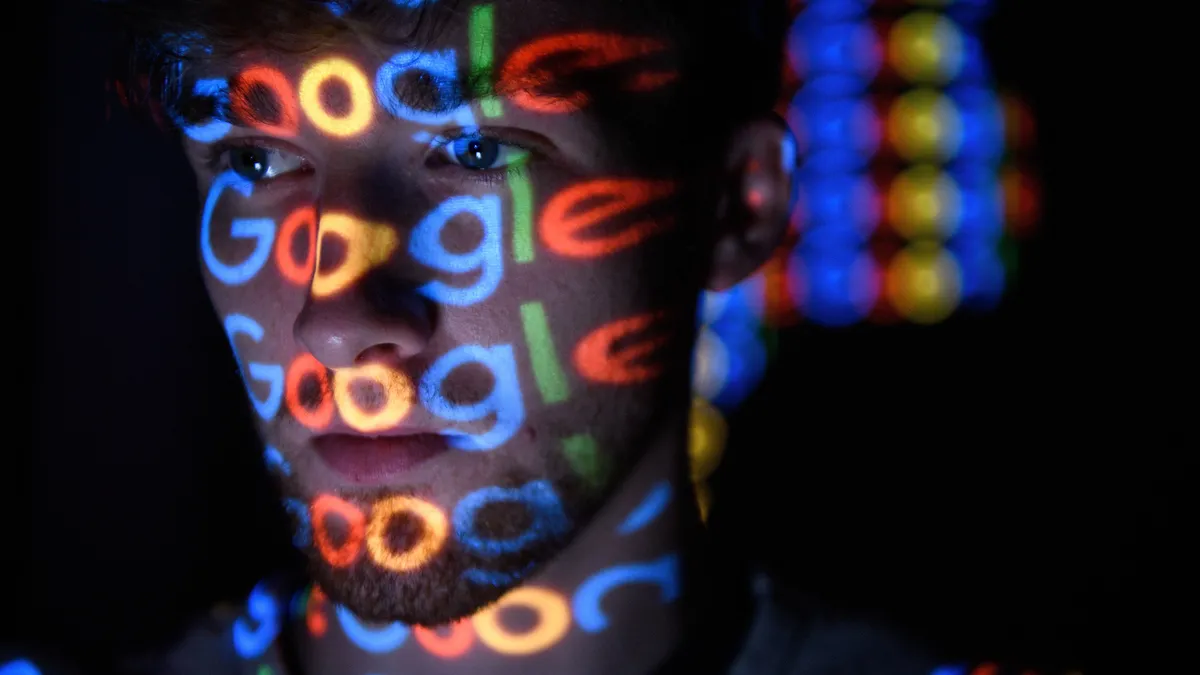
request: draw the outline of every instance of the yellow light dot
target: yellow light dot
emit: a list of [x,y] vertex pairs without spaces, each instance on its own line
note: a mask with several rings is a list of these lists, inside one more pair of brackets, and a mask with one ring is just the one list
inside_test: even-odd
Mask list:
[[888,42],[889,59],[900,74],[914,83],[927,84],[944,84],[955,78],[963,67],[963,48],[961,32],[953,21],[940,14],[922,11],[909,14],[897,21],[892,28]]
[[949,175],[930,165],[917,165],[900,174],[889,189],[887,206],[889,218],[897,232],[908,239],[915,239],[923,237],[949,237],[957,229],[961,216],[961,196],[957,185]]
[[915,323],[926,324],[937,323],[951,314],[959,303],[961,294],[961,271],[953,255],[933,242],[918,242],[898,254],[891,262],[886,273],[885,287],[889,299],[900,314]]
[[691,478],[693,482],[706,480],[715,470],[721,461],[728,434],[727,424],[718,410],[702,397],[693,397],[689,429],[689,456],[691,467]]
[[962,123],[955,104],[945,95],[935,90],[923,88],[913,90],[899,97],[889,112],[887,123],[889,137],[896,150],[903,158],[913,162],[934,160],[945,161],[953,158],[958,153],[962,143]]
[[711,508],[712,498],[711,490],[706,482],[699,482],[694,484],[694,492],[697,502],[698,509],[702,522],[707,523],[708,516]]

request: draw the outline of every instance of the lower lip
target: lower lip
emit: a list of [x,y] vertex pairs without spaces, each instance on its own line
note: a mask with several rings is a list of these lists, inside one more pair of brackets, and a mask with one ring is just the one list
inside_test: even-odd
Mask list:
[[335,472],[356,483],[367,483],[395,476],[410,470],[414,467],[449,449],[448,436],[423,433],[399,436],[370,437],[347,434],[331,434],[314,437],[313,444],[317,454],[324,463]]

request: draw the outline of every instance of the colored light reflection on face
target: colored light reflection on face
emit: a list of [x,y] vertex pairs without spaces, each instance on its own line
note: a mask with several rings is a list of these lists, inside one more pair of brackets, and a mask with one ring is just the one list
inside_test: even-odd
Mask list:
[[595,330],[579,342],[574,353],[574,360],[577,370],[585,377],[594,382],[621,385],[643,382],[658,376],[662,371],[661,365],[653,363],[645,363],[645,359],[656,352],[670,340],[667,336],[660,335],[644,339],[619,349],[615,347],[618,341],[646,330],[663,319],[663,313],[648,313],[614,321]]
[[611,254],[639,243],[648,237],[670,226],[672,220],[663,218],[638,220],[624,229],[602,237],[584,237],[585,232],[597,224],[607,222],[617,216],[671,196],[675,189],[675,183],[660,181],[626,180],[605,179],[576,184],[553,196],[542,212],[541,231],[543,241],[548,248],[561,255],[578,258],[594,258]]
[[[427,653],[450,661],[466,655],[477,642],[499,655],[526,656],[540,653],[561,642],[574,624],[587,633],[603,632],[611,625],[602,608],[605,597],[625,587],[658,586],[658,600],[665,604],[676,601],[680,591],[680,556],[671,553],[643,562],[624,562],[595,571],[570,594],[535,583],[512,589],[495,603],[473,615],[439,628],[411,627],[399,622],[369,625],[361,621],[345,607],[337,606],[335,613],[343,634],[358,647],[373,654],[389,653],[404,646],[410,634]],[[666,480],[652,485],[639,503],[631,509],[614,532],[618,537],[632,535],[664,517],[675,487]],[[523,489],[492,495],[483,493],[463,501],[464,513],[455,515],[456,527],[460,529],[461,521],[473,519],[475,507],[494,498],[519,501],[555,512],[560,508],[546,483],[529,483]],[[326,595],[315,585],[306,593],[297,594],[292,612],[297,618],[302,617],[311,637],[325,637],[328,627]],[[269,626],[278,609],[272,595],[260,583],[247,608],[253,622],[243,619],[249,627],[253,623]],[[320,499],[327,513],[339,512],[344,520],[362,522],[338,498]],[[502,553],[524,544],[511,540],[501,542],[493,540],[481,544]],[[266,647],[255,642],[254,649],[239,649],[239,653],[260,654]],[[513,612],[532,614],[534,620],[514,622]],[[393,512],[401,507],[423,512],[425,507],[414,504],[392,505]],[[420,517],[437,519],[431,513]]]
[[[311,354],[306,352],[298,355],[289,365],[286,372],[285,397],[287,408],[292,417],[309,429],[318,430],[326,428],[332,421],[335,410],[335,406],[329,377],[326,368]],[[318,394],[316,409],[308,407],[301,397],[303,387],[306,382],[315,387]]]
[[[374,117],[374,101],[371,85],[360,69],[346,59],[334,57],[319,61],[308,68],[300,81],[298,94],[301,107],[305,110],[310,120],[319,130],[336,137],[345,138],[355,136],[369,127]],[[329,112],[321,97],[322,90],[331,83],[341,83],[348,92],[348,110],[339,116]]]
[[[279,232],[275,248],[275,262],[280,273],[287,281],[299,286],[306,286],[312,277],[316,263],[318,232],[316,210],[310,206],[304,206],[295,210],[284,220]],[[292,250],[297,236],[302,228],[306,233],[305,259],[302,263],[297,263]]]
[[[461,167],[411,213],[376,218],[377,205],[338,203],[337,210],[323,212],[317,205],[338,202],[319,192],[324,174],[314,170],[313,195],[300,206],[284,197],[295,183],[252,181],[230,171],[213,185],[205,211],[202,241],[213,299],[246,304],[248,296],[282,287],[309,306],[346,301],[366,276],[410,269],[425,283],[415,290],[449,327],[411,371],[380,362],[333,368],[289,341],[307,342],[296,335],[262,336],[262,326],[296,326],[310,317],[261,315],[236,325],[240,348],[279,351],[276,367],[275,406],[312,431],[328,429],[337,419],[367,436],[401,425],[418,405],[451,427],[487,420],[490,430],[451,437],[455,449],[486,452],[506,445],[525,425],[525,362],[510,335],[520,330],[527,343],[533,376],[544,404],[573,403],[596,388],[568,386],[573,376],[604,385],[629,386],[649,383],[669,368],[667,342],[682,337],[666,330],[671,313],[616,294],[614,316],[574,315],[558,297],[538,294],[537,268],[526,266],[517,281],[505,263],[537,261],[547,266],[612,256],[615,262],[638,259],[641,243],[670,236],[676,183],[619,170],[545,193],[545,205],[534,206],[532,171],[511,182],[511,212],[498,194],[454,194]],[[308,529],[296,545],[316,550],[314,557],[344,577],[363,569],[388,575],[418,575],[449,550],[479,564],[461,571],[463,584],[512,584],[535,568],[524,562],[499,570],[507,558],[534,547],[551,548],[574,527],[552,481],[534,478],[521,486],[467,485],[457,503],[438,503],[408,494],[389,494],[361,504],[346,494],[317,493],[309,504],[292,497],[285,506]],[[454,50],[444,49],[409,59],[388,58],[371,79],[353,60],[333,56],[309,65],[294,83],[273,67],[259,65],[228,79],[232,112],[257,130],[293,138],[295,147],[318,141],[351,157],[374,122],[385,113],[417,125],[474,127],[470,104],[451,111],[416,111],[400,103],[401,76],[429,76],[439,93],[460,67]],[[372,651],[398,649],[411,633],[426,650],[447,659],[463,655],[477,642],[503,654],[534,654],[560,642],[573,624],[590,633],[609,626],[600,599],[622,586],[658,584],[661,602],[672,602],[679,592],[674,554],[647,561],[625,561],[585,579],[573,597],[561,590],[525,585],[503,596],[501,602],[443,632],[364,624],[342,607],[337,616],[349,638]],[[593,94],[580,90],[561,96],[555,78],[595,69],[620,78],[617,89],[642,95],[667,85],[676,75],[655,59],[669,50],[658,40],[588,32],[535,43],[536,49],[514,52],[500,70],[526,94],[495,86],[509,110],[551,105],[537,112],[559,115],[594,105]],[[595,489],[608,487],[612,458],[583,424],[544,442],[554,453],[559,447],[573,469]],[[487,505],[508,501],[528,510],[528,528],[501,538],[485,525]],[[671,487],[660,485],[623,524],[620,536],[644,529],[670,506]],[[267,456],[278,475],[300,486],[309,465],[277,438]],[[273,621],[259,597],[242,626],[244,653],[253,654]],[[491,59],[488,34],[497,17],[490,11],[473,12],[472,70]],[[479,366],[490,374],[491,392],[474,398],[445,383],[462,367]],[[277,212],[269,217],[234,219],[226,232],[210,225],[219,200],[223,208]],[[509,333],[486,334],[469,322],[487,311],[514,317]],[[478,224],[483,234],[470,251],[450,246],[459,229]],[[312,593],[307,620],[314,635],[329,629],[317,611],[325,596]],[[397,545],[395,523],[417,520],[408,546]],[[526,630],[508,616],[519,610],[534,612],[538,622]],[[399,140],[433,140],[431,129],[405,129]],[[508,213],[515,224],[511,260],[505,250]],[[585,335],[575,345],[555,343],[562,334]],[[265,313],[269,304],[261,296],[250,300]],[[266,261],[273,265],[252,285]],[[313,151],[314,165],[327,152]]]
[[[499,75],[498,89],[507,93],[514,104],[528,110],[546,114],[561,114],[579,111],[590,103],[590,94],[583,90],[539,94],[536,89],[545,88],[559,78],[586,69],[599,69],[630,61],[638,60],[667,50],[668,45],[661,40],[601,32],[581,32],[541,37],[521,46],[511,54]],[[624,81],[623,88],[628,91],[651,91],[671,82],[675,76],[674,71],[640,70]],[[555,69],[542,64],[556,63]]]
[[471,619],[462,619],[442,628],[436,629],[427,628],[418,626],[413,628],[413,637],[426,651],[435,656],[444,660],[454,660],[468,653],[476,641],[476,633],[472,628]]
[[[521,656],[543,651],[559,641],[569,629],[571,622],[570,609],[562,595],[552,589],[533,586],[521,586],[506,594],[500,601],[478,613],[472,619],[472,624],[481,642],[501,654]],[[523,633],[516,633],[507,628],[501,619],[501,612],[512,607],[521,607],[535,611],[538,618],[533,628]]]
[[[246,120],[257,129],[265,133],[286,137],[295,136],[299,130],[300,117],[295,94],[291,84],[284,74],[277,70],[268,66],[253,66],[241,71],[234,80],[229,92],[230,102],[233,113],[241,119]],[[258,110],[250,102],[249,91],[254,87],[261,87],[271,92],[272,100],[278,111],[278,120],[274,122],[262,119]]]
[[[397,495],[378,500],[372,507],[372,518],[367,530],[367,544],[371,557],[379,566],[398,573],[410,572],[423,566],[437,554],[445,543],[449,529],[447,519],[440,509],[425,501],[412,497]],[[416,544],[399,553],[393,550],[387,542],[387,529],[395,516],[404,515],[418,519],[421,524],[421,536]]]
[[[322,214],[318,228],[318,243],[316,259],[316,271],[311,288],[313,295],[318,298],[331,296],[344,290],[357,281],[372,268],[387,261],[398,246],[398,238],[393,228],[387,225],[367,223],[349,214],[335,212]],[[345,249],[340,261],[331,271],[323,270],[322,256],[327,254],[326,239],[330,235],[340,239]]]
[[[354,429],[364,433],[378,432],[395,427],[406,417],[413,404],[414,394],[413,384],[404,373],[378,363],[371,363],[356,367],[335,369],[333,379],[333,395],[335,403],[344,421]],[[376,386],[382,396],[384,402],[372,411],[363,410],[353,395],[352,385],[364,380]]]

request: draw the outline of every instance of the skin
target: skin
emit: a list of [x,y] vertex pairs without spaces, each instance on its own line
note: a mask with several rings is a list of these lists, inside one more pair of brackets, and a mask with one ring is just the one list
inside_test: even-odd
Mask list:
[[[653,585],[636,585],[604,596],[605,630],[588,633],[575,624],[551,643],[517,654],[478,644],[455,659],[437,658],[411,644],[383,655],[365,654],[333,629],[317,640],[301,623],[290,627],[308,673],[341,672],[350,663],[386,672],[642,672],[662,661],[684,635],[685,608],[702,531],[688,480],[689,369],[698,293],[729,288],[764,264],[786,229],[790,179],[780,160],[786,128],[769,114],[746,120],[727,137],[712,138],[680,121],[695,105],[678,93],[687,80],[669,31],[596,3],[532,0],[498,5],[495,17],[494,72],[537,39],[604,26],[606,36],[642,37],[662,46],[654,55],[619,67],[673,73],[633,92],[612,77],[591,78],[577,109],[551,112],[532,105],[530,82],[490,76],[504,113],[490,118],[476,99],[431,125],[397,117],[380,104],[372,88],[381,65],[401,47],[383,48],[349,36],[302,55],[251,51],[190,63],[187,82],[275,71],[290,85],[292,101],[243,97],[226,135],[214,142],[182,137],[202,195],[202,268],[217,317],[246,316],[262,331],[232,330],[231,342],[253,400],[270,400],[272,385],[252,363],[286,373],[303,356],[334,385],[368,373],[391,373],[375,386],[360,378],[337,397],[315,386],[300,387],[294,401],[258,416],[260,437],[278,453],[271,465],[293,510],[314,577],[331,609],[339,603],[370,629],[396,620],[410,626],[464,625],[515,588],[549,588],[567,600],[598,570],[677,555],[681,590],[666,602]],[[328,467],[313,449],[319,434],[439,433],[478,445],[499,423],[494,414],[468,421],[441,417],[430,396],[461,405],[487,400],[492,393],[504,415],[518,422],[496,447],[479,450],[452,449],[405,471],[374,480],[349,477]],[[414,230],[448,199],[499,199],[501,277],[494,290],[468,305],[447,303],[428,290],[431,281],[465,289],[478,282],[480,271],[453,272],[414,253]],[[371,120],[353,135],[330,134],[299,96],[312,65],[334,56],[351,62],[372,86],[366,105]],[[611,217],[579,237],[556,237],[551,202],[571,190],[614,178],[638,185],[652,203]],[[545,488],[546,500],[478,510],[470,521],[480,538],[504,542],[527,532],[526,545],[493,556],[465,542],[453,515],[471,494],[490,487],[528,496],[531,484]],[[496,388],[503,379],[478,362],[454,369],[433,392],[421,382],[442,357],[465,345],[510,347],[516,386]],[[539,386],[521,307],[540,302],[566,389],[549,398]],[[461,70],[469,63],[467,11],[452,12],[422,47],[425,51],[454,50]],[[271,220],[271,256],[243,280],[219,271],[248,260],[263,243],[234,233],[239,219]],[[516,260],[513,170],[532,193],[533,260]],[[449,220],[439,240],[448,251],[471,252],[485,235],[479,219],[463,215]],[[617,320],[655,317],[613,348],[603,343],[580,358],[580,344]],[[640,221],[657,225],[630,245],[580,255],[568,245],[634,229]],[[308,229],[278,245],[288,217],[311,207],[320,263],[306,266]],[[626,536],[620,525],[662,485],[670,494],[649,524]],[[438,146],[438,137],[461,136],[467,113],[479,126],[480,145]],[[363,430],[386,390],[401,419]],[[596,452],[591,468],[571,461],[563,445],[589,438]],[[491,170],[463,166],[479,148],[499,151]],[[339,273],[359,253],[372,264],[348,283]],[[338,117],[350,109],[332,86],[324,105]],[[631,341],[650,346],[624,366],[618,353]],[[311,423],[321,406],[334,411],[327,424]],[[472,581],[471,569],[488,571],[490,582]],[[395,518],[380,516],[387,504],[397,506]],[[228,188],[253,185],[248,198]],[[276,247],[293,261],[281,268]]]

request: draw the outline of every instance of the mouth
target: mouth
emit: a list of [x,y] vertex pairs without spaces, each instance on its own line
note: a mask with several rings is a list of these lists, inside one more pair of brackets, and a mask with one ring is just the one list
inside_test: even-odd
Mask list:
[[355,483],[371,483],[402,474],[450,449],[449,436],[437,433],[417,433],[386,436],[374,436],[346,433],[332,433],[313,437],[312,443],[317,455],[325,465],[348,480]]

